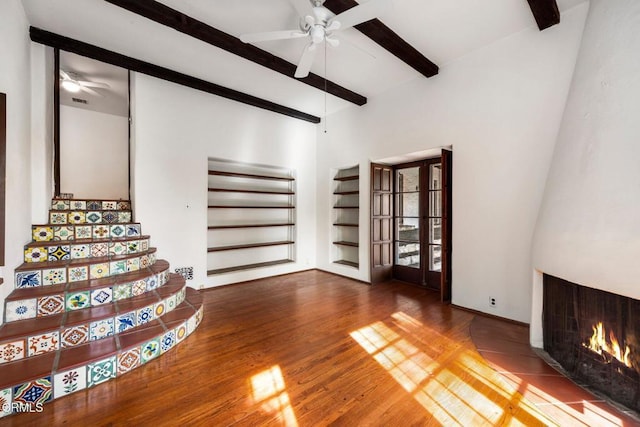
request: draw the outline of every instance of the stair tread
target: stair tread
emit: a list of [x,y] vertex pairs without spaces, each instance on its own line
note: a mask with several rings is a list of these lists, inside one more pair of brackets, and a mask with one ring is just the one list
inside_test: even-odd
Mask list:
[[138,257],[142,255],[149,254],[157,252],[157,248],[151,246],[149,249],[131,254],[121,255],[110,255],[101,257],[74,259],[56,261],[34,262],[25,262],[15,269],[16,272],[27,271],[42,269],[51,269],[69,267],[75,267],[109,262],[128,259]]
[[131,236],[108,238],[80,239],[63,241],[59,240],[41,241],[33,241],[25,245],[25,249],[33,247],[58,246],[80,245],[85,244],[100,243],[121,242],[125,242],[139,240],[150,239],[150,235],[141,235],[137,236]]
[[[150,340],[159,337],[172,328],[167,328],[167,324],[172,324],[174,328],[191,318],[202,307],[202,297],[195,289],[187,288],[185,300],[173,311],[164,315],[160,318],[123,333],[70,348],[65,348],[40,355],[0,364],[0,389],[16,386],[27,382],[86,365],[143,345]],[[165,316],[174,313],[165,323]]]

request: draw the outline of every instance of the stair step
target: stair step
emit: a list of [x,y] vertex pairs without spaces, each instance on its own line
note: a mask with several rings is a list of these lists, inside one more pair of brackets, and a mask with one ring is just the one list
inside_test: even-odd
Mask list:
[[[156,248],[149,248],[148,250],[126,255],[109,255],[83,259],[75,259],[37,263],[24,263],[15,269],[15,280],[16,288],[56,285],[61,283],[82,281],[107,277],[111,277],[150,266],[156,262]],[[96,255],[103,253],[108,254],[108,249],[105,244]]]
[[131,210],[131,203],[127,200],[108,200],[86,199],[63,199],[53,198],[51,205],[51,209],[54,210]]
[[72,259],[80,259],[93,258],[98,250],[91,250],[96,246],[102,248],[107,245],[108,255],[122,255],[140,252],[148,249],[150,240],[149,236],[136,236],[120,238],[110,239],[99,238],[97,239],[83,239],[78,241],[68,242],[54,241],[36,242],[32,242],[26,245],[24,251],[24,262],[31,263]]
[[64,225],[50,224],[32,225],[32,238],[34,242],[57,241],[71,241],[96,238],[101,239],[112,239],[124,237],[137,237],[141,236],[141,228],[140,223],[130,222],[119,224],[82,224],[84,225],[68,224]]
[[90,307],[94,307],[137,296],[161,287],[166,284],[169,278],[169,263],[163,260],[159,260],[153,265],[142,270],[127,273],[113,277],[48,286],[43,286],[36,288],[24,288],[14,290],[5,300],[5,315],[7,323],[27,319],[40,318]]
[[[5,324],[0,329],[0,364],[8,363],[17,358],[34,357],[47,352],[79,345],[92,341],[100,340],[141,326],[147,323],[160,318],[165,314],[174,310],[184,299],[186,289],[184,277],[173,274],[161,293],[157,290],[135,297],[102,306],[88,308],[74,312],[62,313],[44,318],[22,320]],[[23,350],[18,354],[14,353],[19,349]]]
[[132,221],[132,212],[129,210],[125,211],[107,210],[77,211],[57,210],[49,210],[49,224],[54,225],[68,225],[66,224],[81,225],[107,224],[128,223]]
[[0,391],[8,390],[11,397],[11,403],[28,403],[35,405],[84,389],[89,388],[120,376],[152,360],[171,349],[194,331],[202,319],[202,298],[196,290],[187,287],[185,299],[174,311],[137,329],[129,331],[100,340],[69,348],[63,348],[56,351],[33,357],[9,362],[0,365]]

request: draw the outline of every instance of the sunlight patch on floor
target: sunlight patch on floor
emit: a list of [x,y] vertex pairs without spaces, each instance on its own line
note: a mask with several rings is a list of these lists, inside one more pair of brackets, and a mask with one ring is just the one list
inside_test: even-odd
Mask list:
[[267,413],[276,416],[283,426],[292,427],[298,426],[297,420],[287,392],[283,376],[280,368],[277,364],[270,368],[250,377],[250,383],[252,400],[254,404],[259,404],[262,410]]

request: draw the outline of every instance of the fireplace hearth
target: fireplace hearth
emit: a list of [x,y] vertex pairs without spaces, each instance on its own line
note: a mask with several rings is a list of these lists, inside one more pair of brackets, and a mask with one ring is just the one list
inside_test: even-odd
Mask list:
[[554,359],[578,382],[583,383],[636,412],[640,412],[640,341],[640,301],[626,297],[572,283],[549,275],[544,275],[543,308],[543,321],[544,349]]

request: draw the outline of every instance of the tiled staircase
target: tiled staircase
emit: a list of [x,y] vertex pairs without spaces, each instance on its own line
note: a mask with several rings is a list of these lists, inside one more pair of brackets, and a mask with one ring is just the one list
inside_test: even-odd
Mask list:
[[131,202],[54,199],[49,215],[49,224],[32,226],[33,241],[24,247],[25,262],[15,270],[15,290],[6,298],[4,323],[0,329],[0,417],[16,412],[41,408],[43,403],[118,377],[168,351],[187,337],[198,325],[202,317],[202,298],[196,290],[186,287],[183,276],[169,272],[169,262],[156,259],[156,249],[149,246],[149,236],[142,235],[140,224],[132,222]]

